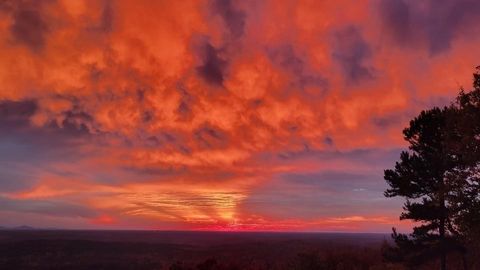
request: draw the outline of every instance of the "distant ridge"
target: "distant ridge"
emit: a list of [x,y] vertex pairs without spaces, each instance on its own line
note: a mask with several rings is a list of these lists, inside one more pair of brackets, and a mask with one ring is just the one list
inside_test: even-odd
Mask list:
[[20,225],[22,226],[18,226],[11,229],[18,230],[35,230],[35,228],[30,226],[24,225]]
[[10,227],[0,226],[0,230],[36,230],[38,229],[30,226],[24,225],[20,225],[22,226]]

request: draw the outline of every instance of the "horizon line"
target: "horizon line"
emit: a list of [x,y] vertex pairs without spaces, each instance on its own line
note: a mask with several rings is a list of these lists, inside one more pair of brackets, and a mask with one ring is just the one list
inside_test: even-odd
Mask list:
[[77,228],[41,228],[22,225],[13,227],[0,226],[0,231],[102,231],[135,232],[174,232],[197,233],[282,233],[303,234],[301,233],[310,234],[320,233],[343,234],[392,234],[385,232],[368,232],[366,231],[362,232],[340,231],[294,231],[272,230],[194,230],[196,229],[188,230],[162,229],[113,229],[115,228],[107,229],[103,229],[101,228],[97,229],[87,228],[83,229]]

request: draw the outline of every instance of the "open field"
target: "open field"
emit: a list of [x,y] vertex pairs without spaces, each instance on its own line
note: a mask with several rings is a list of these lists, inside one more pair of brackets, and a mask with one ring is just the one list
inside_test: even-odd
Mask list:
[[116,231],[25,231],[5,230],[0,232],[0,269],[204,269],[358,269],[385,269],[380,253],[380,248],[384,239],[389,239],[389,235],[379,234],[298,233],[201,232]]

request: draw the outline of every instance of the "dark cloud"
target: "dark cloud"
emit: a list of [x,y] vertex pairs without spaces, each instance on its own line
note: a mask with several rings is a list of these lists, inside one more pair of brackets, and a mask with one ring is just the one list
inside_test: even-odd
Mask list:
[[195,140],[201,148],[211,149],[215,149],[224,148],[228,146],[228,137],[226,133],[220,129],[216,127],[206,123],[194,131],[194,136]]
[[141,179],[145,177],[146,176],[155,176],[157,181],[160,178],[164,177],[166,178],[174,176],[179,176],[188,172],[189,171],[185,168],[174,168],[170,166],[166,166],[162,167],[162,166],[157,165],[153,167],[135,167],[131,166],[122,168],[128,173],[132,173],[132,177],[136,177]]
[[83,157],[83,155],[79,149],[85,142],[89,141],[90,136],[86,129],[78,125],[79,118],[83,121],[90,119],[88,115],[77,112],[74,110],[66,112],[65,118],[61,127],[54,122],[52,122],[45,126],[39,127],[31,125],[30,119],[39,109],[37,101],[33,100],[15,101],[4,100],[0,102],[0,191],[18,191],[33,186],[37,182],[39,174],[49,170],[49,164],[53,161],[72,162]]
[[145,123],[152,122],[150,121],[154,120],[154,112],[146,110],[142,114],[142,121]]
[[381,1],[379,2],[381,13],[381,18],[385,25],[389,30],[390,34],[394,37],[395,41],[404,44],[411,39],[411,14],[410,7],[406,4],[404,0],[392,0],[388,1]]
[[10,29],[12,35],[16,41],[25,45],[35,51],[41,50],[45,46],[47,33],[49,28],[47,22],[42,13],[41,1],[20,1],[20,3],[13,12],[13,20]]
[[296,89],[300,88],[301,89],[311,86],[319,87],[325,90],[328,86],[328,80],[316,72],[312,71],[308,64],[306,60],[295,52],[294,46],[290,45],[284,45],[276,47],[267,49],[267,53],[272,62],[283,69],[287,71],[293,75],[290,88]]
[[105,2],[104,0],[104,5],[102,11],[99,21],[93,26],[88,29],[90,30],[101,33],[105,33],[105,34],[109,33],[113,31],[114,21],[114,11],[112,1],[108,0],[106,0]]
[[330,136],[326,136],[323,141],[324,141],[324,143],[328,146],[332,146],[334,145],[334,141]]
[[189,120],[193,117],[193,113],[192,108],[194,102],[194,98],[185,87],[180,85],[177,88],[181,96],[180,102],[177,108],[176,112],[179,117],[179,120],[183,121],[188,120]]
[[182,98],[178,106],[177,111],[178,116],[179,114],[179,119],[182,120],[187,120],[192,118],[192,111],[189,102],[188,103],[188,98]]
[[197,69],[198,73],[204,80],[213,85],[219,86],[223,86],[224,76],[224,70],[226,66],[227,62],[219,55],[220,51],[214,47],[209,43],[206,43],[203,47],[202,56],[202,63]]
[[67,111],[61,127],[57,123],[53,122],[41,127],[31,125],[30,118],[39,110],[38,103],[34,100],[16,101],[0,100],[0,162],[5,161],[11,161],[34,162],[35,160],[42,161],[57,157],[64,159],[69,157],[68,152],[73,150],[90,137],[87,131],[77,124],[80,118],[83,122],[91,118],[87,115],[74,111]]
[[30,213],[41,214],[52,216],[63,217],[74,217],[91,218],[96,216],[95,211],[86,207],[79,205],[61,201],[38,200],[24,199],[13,199],[5,197],[0,196],[0,211],[9,211]]
[[143,138],[142,139],[143,143],[147,146],[155,147],[157,148],[169,146],[176,146],[182,141],[181,134],[176,133],[172,131],[164,131],[154,135]]
[[418,40],[426,39],[429,52],[433,55],[446,51],[451,47],[451,43],[458,37],[474,37],[478,30],[476,19],[480,11],[480,2],[475,0],[434,0],[424,1],[402,0],[393,0],[389,1],[379,1],[379,8],[382,21],[387,28],[387,33],[391,35],[394,41],[400,45],[409,47],[418,46]]
[[213,12],[221,16],[225,24],[228,29],[230,34],[235,38],[237,38],[243,35],[245,26],[246,14],[245,12],[237,9],[233,4],[231,0],[214,0],[212,3]]
[[367,61],[372,57],[372,51],[369,45],[363,37],[361,32],[358,28],[351,26],[340,30],[335,33],[334,38],[335,47],[333,54],[334,59],[338,61],[342,70],[347,83],[356,83],[365,80],[374,78],[374,69],[368,65]]
[[292,45],[283,45],[285,46],[274,47],[276,48],[267,49],[268,54],[273,61],[277,64],[291,71],[296,74],[302,74],[304,70],[304,60],[297,56]]
[[477,20],[480,9],[480,1],[460,0],[442,0],[440,1],[430,1],[430,10],[425,27],[428,35],[430,52],[433,54],[439,53],[448,49],[451,47],[451,43],[463,29],[461,28],[467,28],[477,24]]
[[15,101],[11,101],[5,100],[0,102],[0,126],[2,131],[5,132],[12,128],[28,125],[30,117],[35,113],[38,107],[37,102],[33,100]]
[[44,129],[50,129],[50,132],[54,132],[58,134],[69,136],[77,136],[86,135],[92,132],[98,133],[99,131],[95,128],[94,119],[92,115],[85,111],[80,102],[77,98],[71,97],[56,96],[55,99],[58,101],[67,101],[73,105],[70,109],[63,111],[59,113],[62,119],[60,122],[56,121],[51,121],[45,125]]
[[101,30],[108,33],[112,31],[113,29],[114,13],[111,1],[106,1],[103,9],[100,23],[99,28]]
[[57,127],[62,129],[64,133],[68,133],[73,135],[80,134],[85,134],[90,132],[91,123],[93,122],[93,117],[89,114],[83,111],[74,110],[70,110],[64,113],[65,118],[62,122],[62,126],[60,127],[53,125]]
[[392,126],[399,125],[402,121],[404,119],[408,119],[408,117],[406,113],[397,114],[399,113],[395,114],[391,114],[382,116],[377,116],[373,117],[371,121],[372,121],[374,125],[382,129],[386,129]]

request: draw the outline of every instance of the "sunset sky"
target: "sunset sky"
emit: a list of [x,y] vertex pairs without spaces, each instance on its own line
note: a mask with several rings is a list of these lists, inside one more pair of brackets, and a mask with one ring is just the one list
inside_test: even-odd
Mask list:
[[398,221],[402,200],[384,198],[383,170],[393,166],[405,144],[401,132],[411,118],[423,109],[449,103],[461,87],[470,88],[474,67],[480,64],[480,27],[478,23],[480,0],[301,0],[196,0],[188,1],[0,0],[0,226],[28,225],[43,228],[110,229],[335,231],[362,232],[389,232],[392,226],[409,229],[409,223]]

